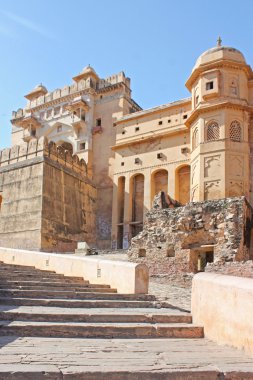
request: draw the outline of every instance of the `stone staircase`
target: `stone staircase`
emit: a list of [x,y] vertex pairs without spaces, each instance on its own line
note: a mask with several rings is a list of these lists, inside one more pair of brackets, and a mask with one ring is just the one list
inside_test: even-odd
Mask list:
[[107,285],[90,284],[81,278],[73,278],[46,271],[42,271],[29,267],[21,267],[14,265],[0,264],[0,335],[39,337],[120,338],[203,338],[203,327],[193,326],[190,314],[171,307],[170,309],[168,304],[162,305],[151,295],[118,294],[116,290]]
[[233,380],[253,379],[253,359],[248,358],[238,350],[221,347],[203,338],[203,331],[202,327],[192,325],[192,319],[190,314],[166,303],[162,304],[151,295],[118,294],[116,290],[107,285],[91,284],[81,278],[73,278],[46,271],[41,271],[34,268],[0,263],[0,380],[159,380],[218,380],[222,379]]

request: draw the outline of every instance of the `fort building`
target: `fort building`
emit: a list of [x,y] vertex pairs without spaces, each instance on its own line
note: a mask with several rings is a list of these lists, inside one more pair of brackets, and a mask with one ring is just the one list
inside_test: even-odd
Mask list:
[[[100,78],[92,67],[88,66],[79,74],[73,78],[73,84],[49,93],[44,85],[39,85],[26,96],[28,102],[25,108],[13,113],[12,120],[12,147],[8,161],[20,145],[44,138],[55,143],[56,149],[73,154],[86,163],[85,181],[96,190],[92,196],[95,200],[95,236],[91,239],[98,248],[128,248],[132,238],[142,230],[146,214],[152,207],[154,196],[161,191],[184,205],[190,202],[202,202],[225,198],[245,196],[252,206],[253,200],[252,190],[253,172],[252,152],[253,146],[253,72],[241,52],[234,48],[225,46],[218,40],[217,46],[206,51],[198,58],[185,84],[189,92],[189,98],[183,99],[149,109],[142,110],[131,97],[130,80],[122,72],[105,79]],[[2,179],[2,212],[7,207],[5,189],[5,184]],[[7,167],[2,165],[3,159],[0,164],[0,177]],[[0,241],[4,235],[0,226]],[[59,183],[59,192],[63,189]],[[51,183],[56,180],[52,176]]]

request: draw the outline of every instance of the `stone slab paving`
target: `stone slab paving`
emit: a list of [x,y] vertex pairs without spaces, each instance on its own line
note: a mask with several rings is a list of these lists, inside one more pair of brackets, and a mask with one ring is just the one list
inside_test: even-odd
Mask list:
[[232,380],[239,379],[253,379],[253,358],[249,358],[240,351],[229,347],[219,346],[205,339],[151,339],[147,340],[139,339],[81,339],[0,337],[0,379],[68,379],[152,379],[211,379],[228,379]]
[[190,311],[191,307],[191,288],[184,288],[170,284],[162,283],[162,284],[157,281],[151,279],[150,281],[149,288],[149,294],[155,295],[157,299],[161,301],[165,301],[171,305],[175,307],[189,311]]

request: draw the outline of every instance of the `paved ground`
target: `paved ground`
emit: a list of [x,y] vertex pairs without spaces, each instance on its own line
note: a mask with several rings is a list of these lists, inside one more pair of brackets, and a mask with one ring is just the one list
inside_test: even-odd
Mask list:
[[[162,279],[156,278],[150,278],[149,293],[154,295],[162,301],[166,301],[172,305],[186,310],[190,311],[191,297],[191,288],[184,288],[171,284],[168,277],[168,281],[163,277]],[[128,259],[127,254],[105,254],[103,255],[93,255],[88,257],[95,258],[114,260],[127,261]]]
[[161,284],[158,279],[152,279],[150,280],[149,289],[149,293],[156,296],[159,300],[168,302],[170,304],[181,309],[185,310],[190,311],[191,303],[191,289],[189,288],[184,288],[170,284],[163,283]]
[[[57,379],[70,379],[65,375],[73,373],[80,375],[74,379],[100,379],[100,373],[107,374],[103,379],[128,379],[127,374],[136,373],[131,379],[151,379],[153,374],[175,373],[175,377],[160,377],[166,379],[201,379],[205,380],[218,379],[253,379],[253,360],[245,356],[242,352],[226,347],[220,347],[205,339],[181,339],[151,339],[147,340],[131,339],[73,339],[51,338],[17,338],[1,337],[0,379],[10,379],[6,374],[22,371],[43,371],[61,375],[61,377],[47,377]],[[118,371],[118,378],[112,375]],[[146,371],[150,375],[142,377]],[[237,372],[236,376],[231,374],[233,371]],[[23,379],[30,379],[27,374]],[[81,376],[85,371],[87,376]],[[31,379],[39,378],[35,376]],[[240,373],[238,376],[238,368]]]

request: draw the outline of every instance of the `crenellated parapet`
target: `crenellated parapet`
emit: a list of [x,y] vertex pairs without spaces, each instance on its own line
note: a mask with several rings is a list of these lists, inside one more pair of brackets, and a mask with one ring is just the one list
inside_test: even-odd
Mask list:
[[0,168],[23,161],[35,158],[36,157],[46,157],[51,160],[57,162],[62,165],[82,175],[87,176],[87,165],[84,159],[80,159],[76,154],[72,155],[69,150],[65,150],[62,146],[58,146],[53,142],[48,142],[47,138],[43,136],[39,139],[33,138],[28,143],[24,143],[20,145],[13,146],[12,148],[6,148],[0,151]]
[[129,88],[130,86],[130,79],[125,76],[124,71],[104,79],[99,78],[96,82],[93,78],[82,79],[79,81],[70,85],[65,86],[60,89],[56,89],[53,91],[42,95],[36,98],[29,100],[27,105],[24,109],[20,108],[16,111],[12,111],[12,120],[21,118],[25,116],[30,109],[34,109],[38,107],[43,108],[42,106],[47,105],[51,103],[56,104],[66,100],[70,97],[76,96],[86,92],[87,90],[91,90],[98,93],[103,92],[107,89],[109,90],[112,87],[117,85],[122,84]]

